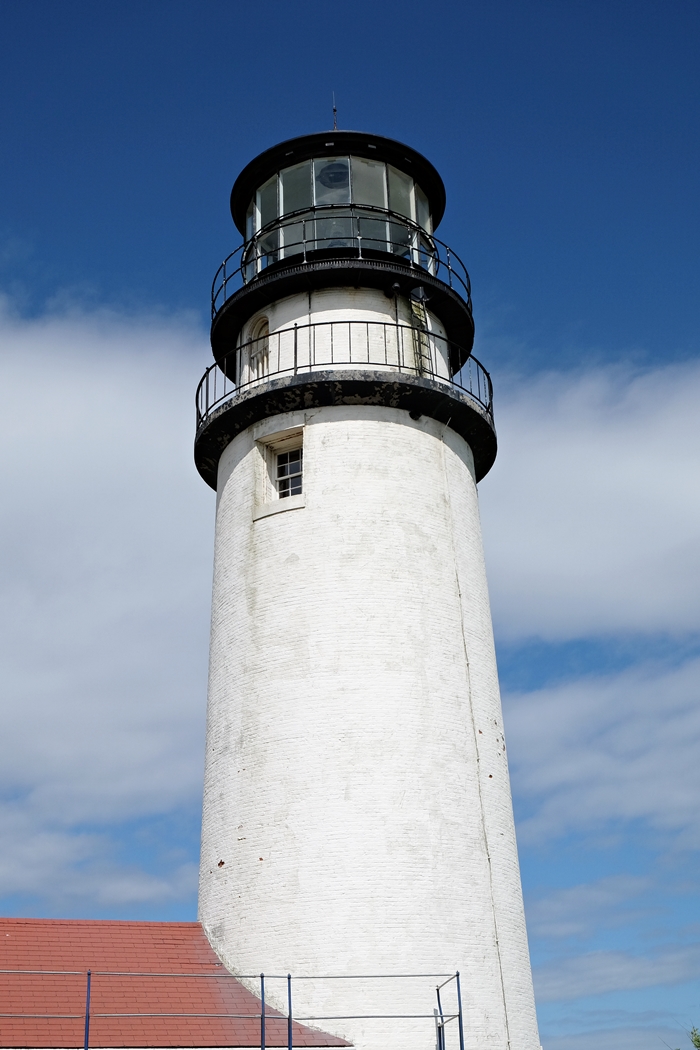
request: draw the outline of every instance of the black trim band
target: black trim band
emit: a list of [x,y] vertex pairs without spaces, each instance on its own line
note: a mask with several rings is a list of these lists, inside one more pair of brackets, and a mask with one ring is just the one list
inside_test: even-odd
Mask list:
[[214,412],[200,428],[195,437],[194,457],[197,470],[210,487],[216,489],[218,464],[221,454],[235,437],[250,426],[266,418],[288,412],[332,405],[379,405],[408,411],[414,418],[425,415],[447,425],[466,440],[473,451],[477,483],[488,473],[496,457],[497,441],[493,421],[486,409],[461,390],[433,380],[384,371],[330,370],[273,380],[257,385],[227,402]]

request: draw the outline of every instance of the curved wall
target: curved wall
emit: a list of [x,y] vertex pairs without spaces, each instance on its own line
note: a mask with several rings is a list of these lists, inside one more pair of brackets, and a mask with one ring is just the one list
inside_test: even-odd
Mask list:
[[[539,1050],[471,450],[458,434],[426,417],[414,422],[400,409],[362,406],[325,408],[271,418],[238,436],[223,453],[219,468],[199,917],[214,947],[233,972],[308,975],[462,972],[466,1050]],[[435,980],[420,981],[295,982],[295,1015],[433,1013]],[[434,1046],[435,1025],[431,1018],[406,1021],[318,1021],[318,1026],[345,1036],[359,1047],[409,1050]],[[303,432],[304,495],[275,501],[267,474],[266,453],[275,434]],[[283,985],[268,984],[273,1001],[284,1008]]]
[[[377,368],[395,372],[398,367],[422,371],[436,378],[450,379],[449,348],[443,324],[429,309],[413,306],[405,296],[388,298],[382,291],[363,288],[330,288],[286,297],[253,314],[242,329],[238,340],[236,372],[243,386],[281,372],[293,372],[296,363],[299,370],[355,367],[364,368],[370,363]],[[267,321],[268,330],[263,345],[257,337],[262,321]],[[263,367],[260,362],[261,352],[266,360]]]

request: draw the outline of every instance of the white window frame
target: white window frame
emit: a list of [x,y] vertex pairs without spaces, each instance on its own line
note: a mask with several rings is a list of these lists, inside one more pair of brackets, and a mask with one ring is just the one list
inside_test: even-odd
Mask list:
[[255,441],[258,452],[256,487],[256,495],[253,511],[253,519],[257,520],[277,513],[299,509],[306,506],[306,483],[303,457],[302,461],[302,493],[294,495],[280,497],[277,484],[277,457],[280,453],[294,451],[298,449],[304,450],[304,426],[297,426],[271,434],[262,435]]

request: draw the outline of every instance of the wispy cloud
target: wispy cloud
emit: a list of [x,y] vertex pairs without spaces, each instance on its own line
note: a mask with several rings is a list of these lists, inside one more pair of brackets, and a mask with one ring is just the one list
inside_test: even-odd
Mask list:
[[700,962],[700,943],[678,947],[672,946],[642,956],[613,951],[591,952],[568,959],[559,959],[550,965],[541,967],[535,971],[536,995],[541,1002],[570,1000],[617,991],[675,984],[695,980]]
[[549,940],[570,939],[587,940],[604,924],[608,928],[630,923],[644,914],[645,909],[639,908],[639,898],[654,887],[650,877],[623,874],[604,877],[588,884],[581,884],[552,891],[530,902],[528,908],[528,928],[531,935]]
[[544,1050],[667,1050],[681,1047],[685,1050],[692,1050],[691,1044],[682,1028],[678,1025],[670,1025],[665,1017],[662,1021],[651,1022],[646,1028],[632,1023],[627,1026],[601,1029],[589,1029],[577,1034],[552,1037],[543,1036]]
[[518,825],[521,840],[540,841],[567,833],[599,829],[611,822],[644,820],[650,828],[676,836],[679,843],[696,849],[700,844],[700,768],[697,761],[700,741],[700,660],[694,659],[674,669],[641,666],[614,676],[585,678],[556,687],[505,697],[514,787],[530,813]]
[[696,361],[640,371],[631,366],[596,366],[593,370],[525,377],[500,377],[496,405],[500,452],[496,466],[480,488],[488,571],[496,628],[502,640],[536,636],[552,640],[620,632],[697,632],[700,618],[700,490],[695,482],[700,466],[700,429],[696,423],[700,394],[700,363]]
[[[20,320],[7,311],[0,318],[0,384],[4,392],[0,436],[5,454],[2,463],[0,641],[3,688],[3,723],[0,741],[0,892],[66,893],[111,900],[171,895],[174,887],[192,886],[191,872],[174,872],[166,880],[105,863],[109,825],[195,805],[201,789],[213,500],[192,466],[193,389],[208,355],[205,340],[187,319],[123,318],[104,312]],[[84,825],[104,828],[104,834],[85,833]]]
[[[65,304],[33,322],[0,314],[1,439],[6,453],[1,466],[0,653],[3,670],[3,722],[0,734],[0,894],[33,896],[44,913],[102,913],[193,899],[197,858],[181,850],[155,866],[124,844],[126,826],[197,807],[201,786],[214,498],[194,472],[191,455],[194,386],[210,354],[204,337],[187,319],[127,318],[101,311],[86,313]],[[694,418],[700,371],[690,364],[638,375],[632,369],[553,375],[501,389],[498,404],[501,457],[481,496],[493,603],[500,637],[559,639],[619,633],[694,632],[700,600],[696,592],[697,556],[688,552],[700,526],[700,502],[686,484],[700,457]],[[550,844],[563,835],[585,836],[612,823],[636,822],[691,849],[700,842],[698,750],[700,661],[686,658],[675,665],[640,664],[620,674],[587,676],[550,688],[506,696],[510,753],[523,843]],[[589,931],[647,913],[654,882],[647,876],[617,874],[550,892],[530,906],[531,932],[565,958],[546,965],[537,976],[541,999],[556,1005],[604,992],[686,980],[699,958],[693,945],[624,952],[575,951],[600,947]],[[603,1022],[586,1047],[651,1050],[618,1027],[615,1042]],[[544,1041],[545,1050],[580,1050],[574,1035]]]

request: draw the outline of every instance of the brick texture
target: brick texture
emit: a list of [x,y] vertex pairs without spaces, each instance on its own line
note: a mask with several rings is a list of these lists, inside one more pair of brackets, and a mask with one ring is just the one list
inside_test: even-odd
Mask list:
[[[87,968],[92,970],[90,1045],[94,1047],[260,1047],[260,1000],[229,974],[212,950],[198,923],[125,922],[80,920],[0,919],[0,971],[44,971],[40,973],[0,973],[0,1015],[21,1014],[25,1017],[0,1016],[0,1047],[17,1048],[71,1048],[83,1046]],[[294,1047],[347,1046],[342,1041],[294,1023]],[[266,1018],[266,1041],[269,1046],[287,1046],[287,1020],[274,1012]],[[100,1016],[106,1014],[194,1014],[190,1017]],[[259,1015],[255,1017],[220,1018],[217,1014]]]

